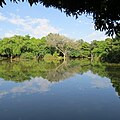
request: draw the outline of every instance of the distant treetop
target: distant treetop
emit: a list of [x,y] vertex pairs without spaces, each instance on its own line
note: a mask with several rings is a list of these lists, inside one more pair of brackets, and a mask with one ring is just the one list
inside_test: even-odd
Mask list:
[[[113,36],[115,33],[117,36],[120,31],[120,4],[119,0],[85,0],[9,0],[12,2],[17,2],[15,3],[27,1],[31,6],[34,4],[38,5],[37,4],[39,3],[46,7],[53,7],[58,9],[65,13],[68,16],[75,16],[77,19],[80,15],[84,14],[89,15],[93,15],[94,24],[95,26],[95,30],[106,31],[106,34],[109,36]],[[6,0],[0,0],[0,6],[3,7],[3,4],[6,5]]]

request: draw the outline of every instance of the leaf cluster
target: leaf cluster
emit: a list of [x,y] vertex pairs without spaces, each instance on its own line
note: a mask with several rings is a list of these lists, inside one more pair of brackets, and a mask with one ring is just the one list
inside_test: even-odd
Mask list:
[[[84,14],[88,15],[92,15],[93,17],[94,24],[95,26],[95,30],[106,31],[106,34],[110,36],[113,36],[114,34],[119,35],[120,29],[120,4],[119,0],[98,0],[100,1],[94,0],[28,0],[26,1],[32,6],[33,4],[37,4],[39,3],[46,7],[53,7],[57,9],[58,9],[63,12],[68,16],[75,16],[77,19],[80,15]],[[19,2],[23,2],[27,0],[11,0],[9,1],[17,3]],[[2,8],[3,4],[6,4],[6,0],[0,0],[0,5]]]

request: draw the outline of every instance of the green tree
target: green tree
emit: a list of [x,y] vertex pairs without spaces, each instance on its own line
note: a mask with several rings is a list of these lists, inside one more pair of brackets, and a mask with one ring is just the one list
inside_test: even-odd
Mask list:
[[86,57],[86,58],[90,57],[90,44],[86,42],[83,42],[81,45],[81,53],[82,57]]
[[118,63],[120,63],[120,39],[117,35],[116,37],[108,41],[107,39],[106,42],[108,46],[106,50],[107,52],[107,54],[103,55],[102,58],[104,62]]
[[62,53],[65,61],[66,57],[68,50],[68,43],[69,39],[67,37],[59,35],[60,34],[54,34],[50,33],[46,38],[47,40],[48,45],[49,45],[56,48],[56,50],[57,50],[61,53]]
[[14,36],[10,38],[3,38],[5,39],[1,40],[0,45],[1,45],[0,52],[1,56],[5,56],[11,59],[11,61],[13,57],[20,56],[21,54],[21,50],[20,50],[22,46],[22,39],[21,38],[23,37],[19,36]]

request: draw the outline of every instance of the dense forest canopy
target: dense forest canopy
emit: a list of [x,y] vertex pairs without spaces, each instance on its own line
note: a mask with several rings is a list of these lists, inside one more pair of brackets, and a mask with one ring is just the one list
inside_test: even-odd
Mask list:
[[[91,14],[93,17],[95,28],[95,30],[106,31],[106,34],[110,36],[113,36],[115,33],[117,36],[120,31],[120,4],[119,0],[85,0],[28,0],[26,1],[31,5],[39,3],[46,7],[53,7],[58,9],[62,11],[68,16],[75,16],[77,19],[80,15],[84,14],[89,15]],[[6,5],[6,0],[0,0],[0,6],[3,7],[3,4]],[[27,0],[9,0],[12,2],[13,2],[17,3],[21,1],[23,2]]]
[[116,36],[114,39],[108,38],[104,40],[100,41],[94,40],[90,43],[86,42],[85,41],[81,39],[76,41],[62,35],[50,33],[46,36],[38,39],[33,37],[28,36],[30,35],[22,36],[16,35],[12,37],[6,38],[2,38],[4,39],[0,40],[0,59],[4,59],[2,58],[8,59],[12,59],[10,60],[17,58],[28,59],[32,59],[36,58],[39,59],[43,59],[46,61],[53,60],[51,61],[56,61],[56,62],[63,59],[64,61],[68,58],[79,58],[83,59],[85,58],[93,60],[101,60],[102,62],[119,63],[120,63],[120,37]]

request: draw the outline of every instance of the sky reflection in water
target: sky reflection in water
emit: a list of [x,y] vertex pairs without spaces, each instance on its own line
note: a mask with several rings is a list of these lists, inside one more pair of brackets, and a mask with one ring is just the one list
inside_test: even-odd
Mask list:
[[[86,120],[118,120],[120,117],[120,112],[119,87],[120,83],[119,74],[116,74],[110,66],[104,66],[99,63],[99,67],[94,64],[94,68],[90,66],[87,61],[87,66],[82,64],[78,61],[71,61],[60,68],[56,69],[59,65],[55,65],[54,68],[50,67],[50,62],[48,67],[46,63],[44,64],[47,69],[41,68],[42,75],[39,70],[35,69],[34,68],[30,69],[28,64],[27,68],[29,68],[29,72],[26,69],[25,78],[29,78],[28,80],[18,81],[19,75],[14,77],[17,81],[11,79],[8,72],[4,77],[4,73],[1,74],[1,71],[6,71],[4,66],[6,63],[1,64],[2,70],[0,70],[0,75],[1,75],[0,82],[0,119],[3,120],[34,120],[32,119],[39,120],[47,120],[51,119],[58,120],[81,120],[79,119]],[[19,68],[22,74],[23,67],[21,69],[21,62],[17,67],[17,64],[12,63],[11,71],[10,72],[14,73],[13,69],[14,67]],[[120,68],[116,66],[114,70],[117,70],[117,73],[120,73]],[[52,76],[57,76],[61,78],[55,78],[52,82]],[[31,71],[34,72],[34,74],[27,74]],[[38,64],[43,65],[43,63],[41,63]],[[35,73],[36,75],[34,78]]]

